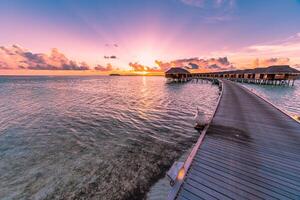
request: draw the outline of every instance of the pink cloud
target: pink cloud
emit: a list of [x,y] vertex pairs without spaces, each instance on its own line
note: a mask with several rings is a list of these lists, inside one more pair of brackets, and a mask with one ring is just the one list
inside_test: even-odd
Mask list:
[[0,69],[21,69],[44,70],[87,70],[90,68],[89,65],[84,62],[77,63],[77,62],[69,59],[62,53],[57,49],[53,48],[49,55],[40,53],[33,53],[27,50],[16,45],[12,45],[14,46],[8,48],[4,47],[0,47],[0,58],[1,62],[0,65]]
[[160,68],[161,70],[166,71],[168,68],[173,67],[184,67],[190,69],[199,70],[214,71],[218,71],[222,70],[222,71],[226,70],[230,70],[234,69],[233,65],[232,64],[228,59],[227,57],[213,58],[204,59],[195,57],[196,58],[180,59],[179,59],[167,62],[159,61],[157,59],[156,63]]
[[148,66],[140,64],[136,62],[134,63],[130,62],[129,65],[133,70],[138,72],[139,71],[144,71],[153,72],[157,72],[162,71],[161,69],[148,67]]
[[258,58],[253,61],[253,67],[265,67],[273,65],[288,65],[290,61],[290,59],[288,58],[274,58],[262,59],[258,59]]
[[109,62],[105,67],[101,65],[97,65],[94,69],[98,71],[104,71],[102,72],[112,71],[113,69],[113,67]]

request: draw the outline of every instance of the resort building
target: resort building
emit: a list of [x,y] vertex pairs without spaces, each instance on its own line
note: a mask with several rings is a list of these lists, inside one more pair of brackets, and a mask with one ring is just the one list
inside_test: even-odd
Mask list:
[[220,72],[198,73],[192,73],[192,74],[185,69],[177,67],[169,69],[165,74],[166,78],[169,78],[176,81],[184,79],[185,82],[193,78],[224,78],[229,79],[234,81],[261,84],[284,85],[293,85],[295,80],[300,77],[300,71],[287,65],[277,65],[275,66],[271,66],[264,68],[258,68],[241,70],[227,71]]

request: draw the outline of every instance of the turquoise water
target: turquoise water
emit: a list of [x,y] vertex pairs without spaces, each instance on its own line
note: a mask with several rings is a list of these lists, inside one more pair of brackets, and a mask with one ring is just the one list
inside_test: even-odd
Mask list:
[[[197,140],[199,133],[194,130],[193,116],[198,105],[209,117],[215,108],[218,96],[218,88],[209,84],[197,84],[193,83],[179,84],[165,84],[165,77],[114,77],[105,76],[101,77],[0,77],[0,199],[141,199],[148,191],[151,185],[164,175],[165,171]],[[156,195],[160,195],[159,190]]]
[[264,85],[246,84],[242,84],[245,86],[250,89],[254,90],[255,92],[268,100],[272,103],[292,116],[300,116],[300,80],[296,80],[294,86],[278,86]]

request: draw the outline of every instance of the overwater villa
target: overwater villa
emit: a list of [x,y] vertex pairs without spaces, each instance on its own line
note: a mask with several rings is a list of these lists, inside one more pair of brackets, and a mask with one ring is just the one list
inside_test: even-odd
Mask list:
[[185,82],[191,79],[192,75],[189,71],[183,68],[179,67],[174,67],[172,68],[171,68],[167,71],[165,73],[165,77],[167,78],[168,82]]

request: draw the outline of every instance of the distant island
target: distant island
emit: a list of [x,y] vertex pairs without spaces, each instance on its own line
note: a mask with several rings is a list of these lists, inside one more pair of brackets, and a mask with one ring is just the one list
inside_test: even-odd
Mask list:
[[111,73],[113,74],[109,74],[109,76],[120,76],[122,75],[115,73]]

